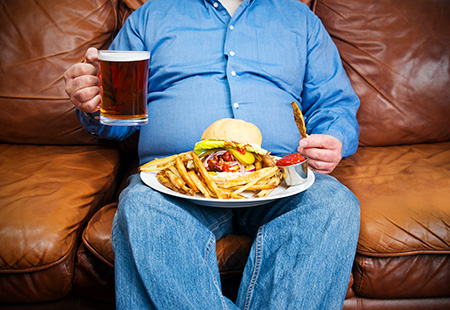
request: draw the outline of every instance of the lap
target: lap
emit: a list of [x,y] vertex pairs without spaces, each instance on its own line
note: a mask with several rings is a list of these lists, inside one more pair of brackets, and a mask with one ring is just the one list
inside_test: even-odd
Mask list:
[[[281,221],[285,229],[309,220],[324,221],[331,216],[336,218],[343,217],[352,217],[359,222],[359,204],[353,193],[333,177],[317,173],[315,182],[309,189],[294,196],[289,197],[264,205],[254,207],[234,209],[209,207],[196,205],[186,200],[157,192],[144,184],[138,174],[130,177],[129,185],[122,193],[119,200],[118,215],[135,218],[136,225],[149,225],[158,221],[167,221],[163,218],[174,220],[171,224],[176,225],[181,223],[191,230],[196,227],[208,229],[215,234],[216,240],[232,232],[243,233],[254,236],[259,227],[276,219],[282,217]],[[284,215],[295,211],[296,215],[289,219]],[[168,227],[169,222],[158,223],[161,227]],[[234,228],[233,222],[237,223]]]
[[[259,206],[252,208],[240,209],[235,211],[237,218],[238,228],[240,232],[254,236],[259,227],[281,217],[281,221],[285,231],[291,226],[305,224],[306,221],[325,221],[332,216],[335,218],[343,217],[344,218],[353,217],[353,222],[359,222],[359,202],[352,192],[332,176],[315,173],[315,182],[309,189],[296,195],[282,199],[266,205]],[[289,217],[287,215],[288,213],[296,213]]]
[[138,174],[130,177],[128,185],[120,195],[117,216],[129,219],[128,222],[135,225],[143,225],[147,227],[150,225],[157,225],[162,229],[174,229],[174,226],[184,226],[191,231],[196,228],[201,229],[205,228],[212,232],[215,236],[217,240],[232,231],[232,219],[233,215],[232,210],[224,208],[213,208],[201,206],[191,203],[187,200],[163,194],[154,190],[143,183]]

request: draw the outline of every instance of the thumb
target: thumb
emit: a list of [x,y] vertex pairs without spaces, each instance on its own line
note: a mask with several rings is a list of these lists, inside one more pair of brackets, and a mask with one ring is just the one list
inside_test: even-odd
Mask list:
[[86,51],[85,58],[85,62],[88,63],[95,65],[97,68],[98,62],[98,50],[95,48],[91,47]]
[[304,149],[307,145],[308,143],[305,139],[301,139],[299,142],[299,147],[298,145],[297,151],[300,153],[302,153]]

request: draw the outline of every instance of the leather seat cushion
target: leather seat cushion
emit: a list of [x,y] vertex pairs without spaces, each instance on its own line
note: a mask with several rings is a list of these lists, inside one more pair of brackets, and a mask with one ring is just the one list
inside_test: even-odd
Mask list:
[[446,297],[450,296],[450,287],[449,283],[450,275],[450,255],[442,254],[422,254],[394,257],[373,257],[357,254],[355,259],[354,268],[354,290],[358,296],[372,298],[397,299]]
[[[0,276],[0,300],[10,300],[17,294],[25,294],[23,301],[32,299],[33,283],[22,283],[18,280],[28,281],[23,274],[33,275],[33,282],[40,287],[36,298],[45,298],[43,286],[48,285],[59,291],[57,285],[62,286],[57,280],[71,281],[73,274],[73,266],[69,264],[64,268],[58,270],[64,274],[56,274],[42,282],[37,281],[36,275],[41,275],[41,281],[45,276],[44,271],[59,266],[65,261],[74,258],[81,230],[95,211],[113,197],[119,164],[119,152],[113,148],[95,145],[89,146],[48,146],[0,144]],[[14,276],[17,281],[14,289],[11,284]],[[27,286],[27,292],[19,290]]]
[[342,161],[333,174],[338,179],[355,193],[361,203],[361,225],[357,253],[368,256],[381,257],[390,257],[417,254],[450,254],[450,245],[448,241],[450,230],[450,141],[441,143],[384,147],[360,147],[356,154]]
[[357,297],[353,297],[345,300],[344,305],[342,310],[381,310],[379,309],[388,310],[418,310],[416,309],[425,310],[423,309],[432,310],[445,310],[450,309],[450,298],[422,298],[400,299],[373,299]]
[[83,233],[82,237],[84,245],[99,259],[110,267],[114,267],[114,253],[112,247],[111,237],[113,220],[115,214],[117,209],[117,201],[103,207],[95,213],[92,217]]
[[[92,217],[83,233],[83,243],[95,256],[110,267],[114,267],[114,253],[112,249],[111,238],[112,224],[115,213],[117,209],[117,203],[112,203],[102,208]],[[228,235],[217,241],[216,247],[216,251],[218,259],[219,268],[221,275],[228,274],[242,273],[243,268],[247,260],[248,255],[253,239],[247,236]]]

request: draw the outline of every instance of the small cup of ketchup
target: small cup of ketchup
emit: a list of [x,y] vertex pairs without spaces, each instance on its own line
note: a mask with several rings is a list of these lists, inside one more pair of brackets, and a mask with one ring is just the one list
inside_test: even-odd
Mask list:
[[286,171],[286,176],[285,181],[288,186],[292,186],[299,185],[303,183],[307,180],[308,174],[308,157],[304,156],[299,153],[294,153],[285,156],[277,161],[275,164]]

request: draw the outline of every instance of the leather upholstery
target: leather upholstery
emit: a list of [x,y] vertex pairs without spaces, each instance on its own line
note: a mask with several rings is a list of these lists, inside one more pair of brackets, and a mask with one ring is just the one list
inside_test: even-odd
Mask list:
[[75,271],[74,266],[75,253],[79,243],[79,236],[84,226],[96,210],[105,202],[113,198],[115,179],[118,169],[119,155],[117,150],[100,146],[49,146],[0,144],[0,222],[0,301],[44,301],[63,297],[71,291],[72,276]]
[[[340,1],[336,0],[316,0],[313,9],[321,19],[337,45],[350,80],[361,101],[361,107],[358,116],[361,131],[359,148],[356,154],[342,161],[333,174],[356,194],[361,204],[361,227],[353,273],[354,279],[353,291],[356,297],[345,300],[345,309],[442,309],[449,306],[450,252],[450,151],[448,117],[450,113],[450,65],[449,61],[450,37],[450,4],[444,1],[422,0],[415,1],[365,0]],[[443,299],[418,299],[416,298],[447,297]]]
[[75,259],[83,228],[96,210],[114,198],[120,163],[118,147],[94,139],[82,128],[75,116],[74,109],[64,90],[63,72],[71,65],[83,61],[86,46],[107,47],[119,27],[117,12],[118,0],[73,2],[68,0],[44,1],[5,0],[0,6],[0,40],[2,44],[0,51],[0,260],[0,302],[34,302],[53,301],[65,297],[71,293],[73,279],[76,272]]
[[117,209],[117,203],[112,203],[99,210],[91,219],[82,236],[84,245],[99,259],[107,265],[114,268],[114,253],[112,247],[111,236],[113,219]]
[[356,194],[362,206],[361,211],[361,226],[357,252],[365,255],[379,257],[402,256],[414,254],[450,254],[450,245],[448,238],[450,223],[450,179],[449,175],[450,167],[450,142],[442,143],[384,147],[363,147],[353,156],[342,161],[333,174]]
[[352,288],[358,296],[373,298],[385,298],[396,299],[441,297],[450,296],[450,287],[449,283],[450,275],[450,255],[415,255],[384,257],[373,257],[357,254],[354,266],[354,272],[355,284]]
[[347,299],[344,304],[343,310],[381,310],[379,309],[388,310],[423,310],[427,309],[440,310],[448,310],[450,307],[450,302],[449,298],[426,298],[404,299],[370,299],[366,298],[356,297],[357,298]]
[[81,62],[88,46],[103,48],[108,46],[114,33],[119,29],[116,14],[117,0],[104,1],[100,0],[84,1],[82,5],[77,1],[68,0],[31,2],[24,0],[5,0],[0,7],[0,42],[2,42],[0,85],[0,121],[1,127],[0,142],[7,143],[52,144],[77,144],[98,143],[81,126],[75,116],[73,106],[69,101],[65,91],[63,76],[65,70],[74,63]]
[[402,298],[450,296],[450,254],[449,232],[450,222],[450,142],[383,147],[361,147],[355,155],[342,161],[333,174],[356,194],[361,204],[361,226],[354,269],[355,284],[352,288],[358,296],[377,298]]
[[358,116],[361,132],[360,141],[361,145],[379,146],[449,141],[450,133],[448,124],[450,89],[450,79],[448,57],[448,52],[450,41],[450,6],[448,1],[424,0],[395,0],[354,0],[350,1],[328,0],[317,0],[315,4],[315,12],[322,20],[326,28],[333,38],[340,52],[343,62],[353,86],[361,100],[361,106]]

